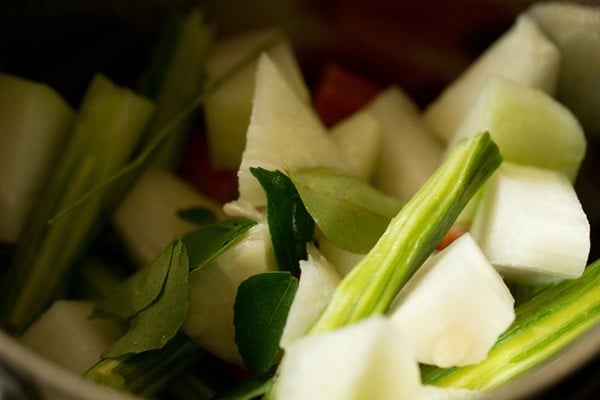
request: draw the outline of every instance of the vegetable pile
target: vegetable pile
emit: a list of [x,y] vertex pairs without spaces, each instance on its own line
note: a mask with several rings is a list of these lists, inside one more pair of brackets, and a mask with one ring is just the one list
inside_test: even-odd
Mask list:
[[[495,389],[552,359],[600,322],[600,261],[590,260],[590,224],[574,188],[600,117],[588,105],[599,107],[600,13],[598,7],[544,2],[522,12],[511,27],[423,110],[396,84],[385,87],[339,64],[329,64],[313,94],[294,52],[293,32],[271,27],[223,37],[201,8],[170,18],[136,89],[121,86],[100,72],[91,81],[77,109],[50,86],[0,72],[0,150],[5,164],[0,192],[0,239],[15,249],[1,272],[0,315],[2,327],[35,351],[91,381],[136,395],[181,399],[386,399],[485,398]],[[584,56],[592,64],[579,66]]]

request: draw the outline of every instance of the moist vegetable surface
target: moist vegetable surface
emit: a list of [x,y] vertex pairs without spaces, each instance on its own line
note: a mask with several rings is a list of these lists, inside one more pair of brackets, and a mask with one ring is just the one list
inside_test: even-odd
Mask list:
[[581,103],[599,104],[595,93],[573,87],[598,84],[594,68],[576,68],[583,55],[597,66],[600,35],[600,10],[594,6],[540,2],[518,12],[510,26],[425,105],[396,82],[383,80],[343,62],[323,62],[318,80],[312,79],[302,58],[302,40],[311,34],[282,25],[224,33],[208,7],[185,8],[168,16],[135,81],[122,84],[99,70],[90,80],[79,102],[68,101],[55,87],[8,71],[0,73],[0,126],[5,176],[0,190],[3,219],[0,232],[8,250],[1,269],[0,314],[3,329],[36,352],[90,381],[139,396],[182,399],[381,399],[488,398],[494,390],[547,363],[600,323],[600,271],[592,238],[597,211],[586,203],[598,188],[586,183],[596,162],[597,121]]

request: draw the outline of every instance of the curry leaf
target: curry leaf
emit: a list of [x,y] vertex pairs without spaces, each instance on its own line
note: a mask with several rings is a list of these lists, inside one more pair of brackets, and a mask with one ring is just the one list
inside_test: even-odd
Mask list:
[[165,252],[169,257],[169,267],[164,286],[159,296],[152,304],[141,311],[132,319],[131,326],[128,332],[113,344],[102,356],[106,358],[114,358],[133,353],[135,354],[150,350],[160,349],[176,335],[183,323],[187,312],[188,300],[188,286],[189,264],[186,248],[181,240],[175,240],[167,248]]
[[168,247],[150,264],[137,272],[118,285],[113,293],[97,304],[96,310],[119,318],[126,319],[132,317],[136,314],[150,305],[160,294],[167,276],[172,258],[172,250]]
[[267,219],[274,251],[278,266],[280,270],[289,271],[296,275],[299,275],[299,261],[307,258],[306,247],[306,242],[312,239],[314,231],[314,221],[306,209],[296,189],[289,178],[280,171],[270,171],[260,168],[250,168],[251,172],[259,181],[266,193],[267,199]]
[[400,200],[382,193],[364,181],[336,170],[327,168],[311,168],[290,172],[290,177],[298,192],[307,210],[325,236],[338,247],[357,253],[365,253],[369,251],[385,230],[391,220],[400,210],[403,204]]
[[181,238],[186,247],[190,264],[190,272],[194,271],[212,260],[229,248],[244,233],[257,223],[253,221],[245,219],[232,219],[224,220],[220,222],[208,225],[204,225],[188,233]]
[[278,271],[254,275],[242,282],[238,289],[234,309],[235,339],[242,358],[250,371],[257,376],[267,373],[276,363],[280,354],[279,340],[282,334],[290,307],[298,286],[298,280],[288,272]]
[[[97,311],[123,319],[131,318],[147,308],[158,299],[169,278],[169,273],[174,261],[173,242],[149,265],[137,272],[117,286],[114,293],[96,305]],[[256,225],[254,221],[239,219],[230,219],[216,223],[202,226],[185,235],[181,240],[175,242],[185,247],[185,253],[186,268],[192,271],[212,260],[228,248],[245,232],[252,226]]]

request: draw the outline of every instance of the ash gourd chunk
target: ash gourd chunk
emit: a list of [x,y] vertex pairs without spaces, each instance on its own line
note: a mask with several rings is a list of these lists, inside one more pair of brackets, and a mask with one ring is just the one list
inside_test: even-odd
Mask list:
[[346,161],[351,165],[357,176],[366,181],[370,181],[375,171],[380,153],[381,139],[381,127],[379,121],[367,110],[359,110],[359,111],[342,120],[330,128],[330,134],[335,141]]
[[135,183],[112,216],[112,223],[121,240],[125,243],[127,251],[135,265],[140,268],[152,262],[170,242],[172,238],[183,234],[192,230],[195,225],[182,219],[177,215],[178,211],[193,207],[204,208],[213,212],[217,218],[222,218],[222,211],[220,206],[198,191],[191,185],[165,169],[151,165]]
[[427,107],[423,115],[425,122],[443,142],[449,141],[465,117],[488,78],[494,75],[500,76],[543,91],[552,95],[555,90],[559,69],[561,57],[559,50],[544,34],[533,19],[526,15],[521,15],[510,29],[498,39]]
[[448,144],[447,151],[451,150],[457,141],[465,137],[470,137],[483,130],[487,130],[499,147],[504,159],[510,162],[558,171],[568,177],[571,182],[575,180],[586,151],[586,140],[582,127],[571,111],[544,92],[497,76],[491,76],[486,82],[476,101]]
[[[497,76],[491,75],[445,150],[447,155],[460,139],[471,136],[481,130],[488,130],[499,147],[505,161],[558,171],[566,176],[571,182],[575,180],[585,154],[587,145],[585,136],[581,126],[571,111],[544,92]],[[480,192],[468,205],[458,218],[459,223],[468,226],[472,223],[481,194]]]
[[376,399],[381,400],[399,400],[403,399],[420,400],[481,399],[486,397],[480,392],[462,389],[437,387],[422,384],[418,365],[402,332],[386,317],[380,315],[367,318],[354,324],[329,332],[304,337],[295,341],[288,346],[273,385],[265,400],[332,400]]
[[532,5],[525,13],[536,21],[545,34],[554,42],[560,51],[561,55],[560,71],[556,91],[556,98],[568,107],[577,117],[590,137],[600,138],[600,118],[598,112],[600,108],[600,77],[598,73],[600,69],[600,11],[597,3],[581,4],[577,2],[540,2]]
[[398,338],[399,333],[385,317],[379,316],[366,319],[355,324],[326,333],[307,336],[294,342],[287,348],[272,389],[266,396],[266,400],[291,400],[300,399],[327,400],[331,399],[342,400],[369,398],[381,400],[416,399],[421,389],[418,366],[405,342]]
[[8,74],[0,73],[0,216],[0,242],[9,243],[17,242],[49,174],[56,166],[59,154],[74,120],[75,113],[66,101],[53,89],[45,84],[19,78]]
[[505,331],[514,319],[513,299],[501,277],[487,260],[470,235],[467,232],[439,253],[433,256],[421,266],[400,292],[389,312],[391,319],[403,333],[417,360],[422,363],[437,365],[441,367],[461,366],[475,364],[485,359],[489,351],[501,333]]
[[297,340],[302,337],[314,322],[330,298],[341,278],[336,271],[329,263],[319,252],[317,248],[312,245],[307,246],[308,260],[300,260],[300,267],[301,271],[298,289],[292,303],[280,341],[280,346],[284,349],[290,346]]
[[418,108],[402,89],[396,86],[390,86],[374,98],[365,108],[368,112],[376,118],[380,125],[381,139],[379,158],[376,164],[372,180],[374,186],[385,193],[396,197],[403,201],[408,201],[426,181],[440,164],[443,147],[425,125]]
[[266,197],[263,189],[249,170],[253,167],[259,167],[269,170],[292,170],[311,167],[330,167],[350,174],[354,173],[352,167],[348,164],[339,150],[334,140],[328,133],[311,106],[302,100],[286,81],[277,66],[266,53],[260,56],[257,72],[251,117],[247,132],[246,143],[238,173],[240,197],[237,201],[226,206],[225,211],[230,213],[236,207],[242,210],[263,209],[266,205]]
[[473,222],[472,231],[473,236],[490,262],[500,271],[507,280],[523,283],[541,284],[563,279],[577,278],[583,273],[590,249],[590,225],[572,185],[564,175],[554,171],[527,166],[512,164],[505,162],[486,185]]
[[[246,143],[246,134],[252,110],[252,100],[255,88],[255,77],[259,62],[256,60],[229,78],[207,97],[204,109],[211,160],[217,170],[236,170],[239,166]],[[289,83],[290,87],[304,103],[308,103],[310,97],[289,41],[283,37],[284,33],[274,29],[261,29],[221,39],[216,44],[209,57],[206,68],[209,79],[217,78],[230,68],[250,54],[256,48],[272,41],[277,41],[265,53],[278,67],[283,78]]]
[[79,374],[83,373],[98,361],[102,353],[123,334],[124,328],[115,320],[103,318],[92,318],[95,304],[93,301],[81,300],[58,300],[31,325],[20,338],[22,342],[37,353],[61,366]]

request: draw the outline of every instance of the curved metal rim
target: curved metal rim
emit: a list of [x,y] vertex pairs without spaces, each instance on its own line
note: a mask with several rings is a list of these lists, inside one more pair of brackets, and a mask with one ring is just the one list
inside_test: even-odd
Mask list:
[[0,330],[0,359],[5,362],[5,366],[12,369],[17,373],[34,383],[41,392],[49,391],[57,398],[68,398],[82,400],[103,400],[107,399],[122,400],[135,400],[136,398],[105,386],[93,383],[74,373],[53,363],[31,350]]

